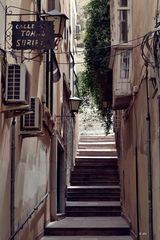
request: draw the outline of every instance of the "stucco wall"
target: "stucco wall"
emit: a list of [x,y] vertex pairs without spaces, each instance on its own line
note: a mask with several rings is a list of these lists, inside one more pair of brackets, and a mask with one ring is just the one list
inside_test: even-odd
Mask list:
[[[45,130],[43,136],[27,137],[23,138],[20,132],[20,126],[19,122],[20,118],[16,116],[15,157],[15,197],[14,195],[15,203],[14,207],[15,209],[15,230],[17,229],[28,216],[28,215],[49,190],[49,177],[50,155],[50,136]],[[12,158],[11,153],[11,124],[12,118],[6,119],[4,113],[0,113],[0,187],[0,239],[5,240],[9,238],[10,232],[10,199],[11,173],[10,175]],[[25,61],[25,63],[29,72],[31,96],[37,96],[41,99],[44,93],[44,67],[43,58],[36,58],[35,61]],[[33,239],[43,231],[44,225],[49,218],[49,197],[46,203],[46,209],[42,205],[38,213],[34,215],[34,217],[25,227],[21,234],[24,235],[18,239]],[[30,9],[34,10],[34,5],[32,1],[14,1],[15,6],[23,7],[25,9]],[[7,61],[14,63],[16,59],[12,58],[7,52]],[[1,34],[0,43],[2,48],[4,35]],[[18,9],[12,7],[12,11],[18,13]],[[1,33],[4,33],[3,24],[1,24]],[[12,5],[11,1],[7,1],[8,6]],[[34,57],[31,53],[28,57]],[[4,19],[3,13],[0,17]],[[21,60],[18,56],[18,63]],[[5,0],[1,2],[4,4]],[[23,18],[25,21],[27,17]],[[11,20],[16,20],[15,18]]]
[[[138,91],[136,95],[132,97],[128,111],[121,111],[121,127],[118,134],[120,134],[119,144],[120,148],[119,155],[120,153],[120,167],[121,177],[123,212],[131,224],[131,228],[135,239],[138,234],[138,227],[137,214],[139,221],[139,239],[145,240],[149,240],[149,222],[148,213],[149,209],[148,200],[148,146],[150,139],[148,139],[147,103],[146,90],[146,67],[144,66],[144,62],[141,56],[141,50],[140,46],[144,35],[155,27],[155,23],[156,1],[147,0],[143,1],[134,0],[132,3],[132,38],[137,40],[132,41],[133,47],[133,75],[132,86],[137,86]],[[159,178],[160,174],[159,169],[159,132],[158,113],[159,111],[158,106],[157,93],[153,94],[154,91],[153,86],[149,80],[149,108],[151,120],[151,146],[152,180],[153,204],[153,223],[154,239],[156,240],[160,239],[160,215],[159,182],[160,184]]]
[[[72,138],[71,134],[74,126],[69,122],[65,130],[67,145],[63,146],[64,129],[60,127],[61,131],[56,131],[58,130],[56,123],[56,116],[61,114],[64,98],[63,91],[63,77],[65,73],[67,84],[70,80],[69,75],[68,59],[64,53],[65,47],[63,40],[55,50],[56,54],[60,50],[62,54],[57,54],[57,60],[62,76],[59,82],[53,84],[54,99],[53,100],[53,114],[52,119],[49,114],[49,110],[46,114],[44,104],[43,102],[43,110],[42,114],[45,119],[46,124],[46,117],[52,121],[52,127],[44,125],[43,131],[42,135],[32,136],[25,136],[20,133],[20,117],[16,115],[15,144],[15,202],[14,206],[15,214],[15,230],[21,225],[28,215],[44,196],[48,192],[49,196],[25,226],[18,236],[18,239],[29,240],[34,239],[43,232],[45,224],[49,221],[51,216],[53,221],[55,219],[57,211],[56,205],[57,183],[57,165],[58,158],[64,158],[64,164],[61,174],[62,178],[66,177],[66,168],[68,165],[68,172],[72,161]],[[4,113],[0,113],[0,199],[0,227],[0,239],[5,240],[9,238],[10,232],[10,199],[11,173],[10,175],[12,157],[11,154],[11,126],[12,118],[7,119],[4,117]],[[32,59],[25,59],[24,63],[26,64],[30,81],[30,96],[39,97],[40,100],[45,99],[46,87],[46,61],[45,54],[42,54],[33,59],[31,58],[40,53],[40,51],[33,51],[27,55],[25,52],[25,56]],[[36,10],[36,1],[15,0],[14,5],[24,9]],[[55,3],[55,7],[63,12],[67,15],[69,15],[69,1],[57,1]],[[51,133],[55,134],[55,139],[59,139],[65,153],[66,158],[62,156],[58,157],[58,144],[51,143],[52,136]],[[66,180],[64,178],[61,188],[63,192],[63,198],[60,205],[63,205],[63,213],[64,211],[64,203]],[[7,62],[15,63],[15,59],[7,51]],[[21,16],[21,20],[33,20],[37,18],[34,16]],[[17,61],[19,63],[22,61],[20,53],[14,52],[18,54]],[[43,9],[47,8],[47,1],[42,1]],[[23,11],[13,7],[13,12],[19,13]],[[13,5],[11,0],[7,0],[7,6]],[[0,38],[0,47],[4,38],[3,33]],[[3,23],[0,27],[1,32],[4,32]],[[20,20],[20,16],[12,20]],[[7,20],[11,21],[11,17]],[[54,204],[50,204],[52,200]],[[65,52],[68,53],[69,49]],[[68,99],[66,99],[68,105]],[[0,2],[5,3],[5,1]]]
[[9,223],[10,209],[10,121],[5,121],[4,123],[4,118],[1,114],[0,117],[0,137],[1,135],[0,142],[0,190],[1,188],[0,195],[0,225],[4,227],[0,227],[0,235],[2,240],[6,240],[9,235],[9,227],[10,221]]

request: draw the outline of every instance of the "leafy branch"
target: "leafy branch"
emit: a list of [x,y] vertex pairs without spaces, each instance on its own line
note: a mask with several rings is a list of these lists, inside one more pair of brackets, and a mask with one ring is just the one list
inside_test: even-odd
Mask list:
[[[87,20],[86,23],[86,33],[84,41],[85,45],[85,54],[86,70],[83,74],[82,79],[83,84],[85,87],[84,88],[89,90],[103,120],[106,132],[108,134],[110,127],[112,123],[111,119],[112,115],[111,109],[112,93],[112,73],[109,67],[110,45],[110,13],[109,0],[92,0],[86,5],[85,14]],[[104,102],[107,103],[107,106],[104,106]]]

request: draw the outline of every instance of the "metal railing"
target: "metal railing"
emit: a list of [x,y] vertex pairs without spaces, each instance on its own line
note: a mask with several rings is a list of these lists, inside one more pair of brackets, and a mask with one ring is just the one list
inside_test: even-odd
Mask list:
[[22,230],[24,226],[32,216],[38,209],[40,206],[45,200],[48,196],[50,194],[46,193],[45,195],[40,201],[34,208],[30,213],[26,219],[18,228],[12,236],[9,236],[11,237],[7,240],[13,240],[16,235]]

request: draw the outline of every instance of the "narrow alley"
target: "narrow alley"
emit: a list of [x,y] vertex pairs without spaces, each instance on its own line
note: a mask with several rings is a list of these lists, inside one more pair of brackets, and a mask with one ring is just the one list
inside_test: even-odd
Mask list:
[[104,240],[102,239],[111,240],[131,240],[129,226],[125,220],[121,215],[120,190],[117,153],[116,151],[114,135],[108,135],[108,137],[104,136],[82,136],[81,135],[74,167],[71,174],[71,186],[68,186],[67,191],[66,211],[66,215],[63,219],[49,223],[45,229],[45,236],[42,240],[82,240]]

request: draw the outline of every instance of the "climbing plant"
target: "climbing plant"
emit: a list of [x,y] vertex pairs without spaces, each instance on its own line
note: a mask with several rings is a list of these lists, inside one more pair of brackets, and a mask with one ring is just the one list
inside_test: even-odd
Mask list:
[[[109,4],[109,0],[91,0],[86,6],[85,10],[86,22],[86,33],[84,41],[85,47],[85,56],[86,68],[85,72],[81,75],[81,81],[83,84],[84,89],[89,89],[89,90],[102,118],[103,118],[106,131],[108,133],[112,122],[111,119],[112,113],[110,108],[111,104],[112,94],[112,73],[108,66],[109,66],[110,46],[110,17]],[[104,106],[104,102],[108,104]]]

